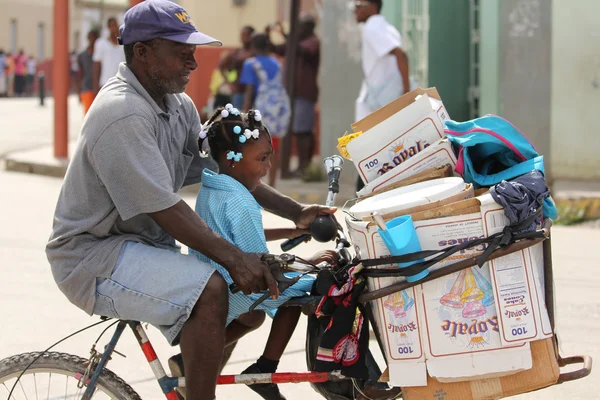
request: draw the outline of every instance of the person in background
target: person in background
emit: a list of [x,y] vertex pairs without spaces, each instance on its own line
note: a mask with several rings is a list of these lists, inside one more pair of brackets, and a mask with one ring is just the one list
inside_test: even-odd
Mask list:
[[26,93],[31,96],[34,94],[34,84],[35,78],[37,71],[37,63],[34,56],[30,55],[27,60],[26,67],[27,72],[26,81]]
[[[362,119],[371,113],[406,93],[410,92],[408,57],[402,49],[401,35],[395,27],[387,22],[384,16],[380,14],[382,6],[382,0],[362,0],[354,2],[356,22],[364,24],[362,32],[362,67],[364,76],[359,96],[356,101],[355,117],[357,121]],[[357,184],[357,191],[361,190],[364,185],[359,177]]]
[[26,82],[26,64],[27,58],[22,49],[21,49],[18,55],[14,59],[14,63],[15,67],[14,72],[14,91],[17,97],[21,97],[25,94]]
[[15,60],[13,55],[9,51],[6,56],[6,64],[7,86],[7,96],[10,97],[14,96],[14,89],[15,67]]
[[251,38],[255,31],[254,27],[250,26],[245,26],[241,29],[240,36],[240,40],[242,44],[242,47],[234,50],[226,55],[219,64],[219,69],[225,82],[230,82],[230,77],[229,73],[232,71],[236,71],[236,79],[230,84],[231,100],[233,106],[241,110],[244,104],[245,89],[244,85],[240,82],[244,61],[251,56]]
[[70,90],[76,92],[77,89],[76,84],[76,80],[79,69],[77,62],[77,53],[74,49],[69,55],[69,59],[70,79]]
[[[314,139],[313,128],[315,121],[315,108],[319,91],[317,79],[320,61],[320,41],[315,33],[316,21],[312,15],[307,15],[300,18],[299,31],[299,41],[297,49],[296,73],[294,95],[294,114],[291,130],[295,137],[299,161],[299,168],[293,175],[297,176],[301,175],[311,162],[314,151]],[[277,23],[274,28],[286,39],[286,43],[280,45],[272,46],[272,50],[278,55],[285,56],[287,49],[287,42],[288,36],[284,31],[281,23]],[[270,26],[266,30],[269,36],[271,31]]]
[[271,134],[274,153],[271,162],[272,166],[269,172],[269,185],[274,188],[280,161],[278,151],[281,138],[287,134],[289,123],[289,99],[283,85],[280,62],[269,53],[270,42],[268,36],[258,33],[253,35],[251,43],[252,57],[245,59],[240,81],[246,87],[243,109],[248,110],[252,108],[260,109],[265,117],[265,123]]
[[119,68],[120,63],[125,62],[125,57],[123,47],[119,44],[118,39],[120,35],[117,21],[113,16],[107,20],[107,25],[109,32],[108,38],[101,38],[95,43],[93,57],[94,64],[93,77],[93,89],[96,94],[106,84],[109,79],[115,76]]
[[84,113],[86,115],[95,97],[96,93],[94,89],[94,63],[93,58],[95,43],[99,36],[99,32],[96,30],[92,30],[87,34],[88,44],[86,49],[78,55],[77,61],[78,65],[78,74],[76,78],[76,89],[84,109]]
[[7,77],[6,73],[7,67],[7,62],[6,55],[3,49],[0,49],[0,97],[6,97],[7,93]]

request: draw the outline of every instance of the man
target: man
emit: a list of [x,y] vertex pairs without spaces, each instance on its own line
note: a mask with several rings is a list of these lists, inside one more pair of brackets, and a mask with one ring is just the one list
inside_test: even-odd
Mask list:
[[27,58],[22,48],[16,57],[15,55],[14,62],[14,91],[16,96],[20,97],[24,96],[26,87],[26,66]]
[[27,60],[26,69],[27,67],[27,86],[26,93],[31,96],[34,94],[34,84],[35,78],[37,71],[37,63],[34,56],[30,55]]
[[242,110],[244,105],[245,89],[244,85],[240,82],[244,61],[251,56],[251,40],[255,30],[253,26],[244,26],[240,32],[240,40],[242,44],[242,47],[234,50],[226,55],[219,63],[219,69],[225,82],[230,82],[230,78],[229,71],[236,71],[236,78],[231,84],[231,91],[232,103],[234,107]]
[[[120,37],[126,56],[126,61],[100,91],[87,115],[57,203],[52,233],[46,251],[56,283],[69,300],[88,313],[148,322],[157,327],[172,344],[180,344],[188,378],[186,382],[188,399],[214,400],[217,375],[223,352],[228,301],[228,289],[222,277],[195,257],[181,254],[175,240],[204,254],[226,268],[243,293],[254,293],[268,289],[273,297],[278,295],[277,285],[267,266],[258,255],[246,254],[215,234],[177,194],[181,187],[199,182],[205,162],[199,155],[198,137],[201,127],[198,114],[190,98],[183,93],[197,64],[194,57],[196,45],[222,45],[218,41],[197,31],[186,11],[176,4],[165,0],[146,0],[127,11]],[[266,186],[261,186],[253,193],[264,208],[294,221],[298,227],[305,228],[319,213],[333,213],[333,209],[301,205]]]
[[9,51],[6,56],[6,64],[7,86],[7,97],[13,97],[15,90],[15,86],[14,82],[15,78],[15,58]]
[[105,85],[109,79],[115,76],[119,68],[120,63],[124,62],[125,58],[123,48],[118,42],[119,32],[119,27],[115,18],[112,17],[107,20],[107,25],[109,32],[108,38],[100,38],[95,45],[93,56],[94,65],[93,78],[94,92],[98,93],[99,89]]
[[88,45],[86,49],[78,55],[77,61],[78,65],[78,73],[76,79],[76,88],[79,95],[80,101],[84,109],[84,115],[87,113],[96,95],[94,88],[94,65],[93,58],[95,43],[99,36],[99,32],[95,30],[91,30],[87,35]]
[[[362,32],[362,67],[364,76],[360,93],[356,102],[355,115],[356,121],[360,120],[404,94],[410,92],[408,57],[401,47],[401,36],[397,29],[386,21],[385,17],[380,14],[382,6],[382,0],[364,0],[355,2],[355,14],[357,22],[364,24]],[[365,186],[359,176],[357,184],[357,192]]]
[[[292,131],[295,136],[299,161],[298,171],[293,175],[301,175],[311,162],[314,151],[314,141],[313,128],[315,121],[315,108],[319,90],[317,81],[320,61],[320,42],[315,33],[316,22],[313,16],[307,15],[300,18],[299,31],[299,42],[296,51],[296,71],[294,95],[294,115],[292,123]],[[273,47],[274,52],[284,57],[287,50],[287,43]],[[288,36],[283,30],[282,26],[279,22],[276,26],[278,32],[287,40]],[[270,34],[270,27],[267,27],[267,34]]]
[[0,49],[0,97],[5,97],[7,94],[7,80],[6,71],[8,66],[7,65],[7,61],[5,53],[3,49]]

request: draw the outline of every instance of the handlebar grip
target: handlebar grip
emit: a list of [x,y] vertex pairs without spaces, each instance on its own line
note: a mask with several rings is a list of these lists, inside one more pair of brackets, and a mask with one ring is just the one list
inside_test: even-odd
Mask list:
[[289,239],[282,243],[281,246],[282,251],[286,252],[294,248],[305,241],[311,238],[311,234],[304,234],[292,239]]

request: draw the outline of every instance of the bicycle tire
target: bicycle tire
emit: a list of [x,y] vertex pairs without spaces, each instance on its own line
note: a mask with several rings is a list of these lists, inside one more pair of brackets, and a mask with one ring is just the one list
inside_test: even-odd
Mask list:
[[[83,373],[86,371],[88,360],[75,355],[66,353],[52,352],[46,352],[37,359],[24,373],[21,382],[29,375],[34,375],[34,384],[36,382],[35,373],[47,372],[74,378],[76,374]],[[98,380],[97,389],[114,399],[121,400],[142,400],[136,391],[122,379],[105,367]],[[31,352],[16,355],[0,360],[0,389],[2,385],[8,390],[10,390],[14,382],[11,382],[8,388],[6,382],[10,380],[14,380],[34,359],[40,355],[40,352]]]

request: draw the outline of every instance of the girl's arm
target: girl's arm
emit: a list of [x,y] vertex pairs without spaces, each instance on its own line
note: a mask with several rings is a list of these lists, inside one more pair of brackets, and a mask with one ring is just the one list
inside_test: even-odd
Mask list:
[[305,233],[309,233],[309,229],[285,228],[281,228],[277,229],[264,229],[266,241],[271,241],[283,239],[292,239]]

